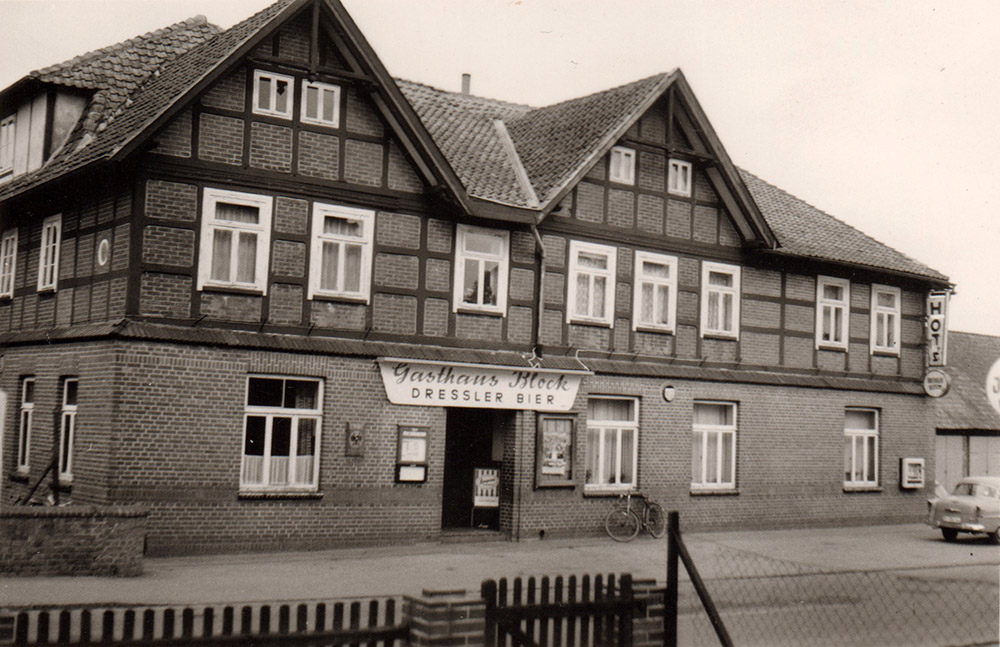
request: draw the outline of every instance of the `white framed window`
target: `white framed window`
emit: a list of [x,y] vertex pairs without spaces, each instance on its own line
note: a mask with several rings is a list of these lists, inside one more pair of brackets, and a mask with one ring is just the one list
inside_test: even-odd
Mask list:
[[62,399],[58,459],[59,481],[67,483],[71,482],[73,478],[73,452],[75,437],[79,382],[78,378],[64,378],[62,385]]
[[315,203],[313,207],[313,230],[310,266],[309,297],[326,296],[368,300],[370,295],[373,237],[375,211],[336,205]]
[[35,395],[35,377],[24,377],[21,383],[21,399],[19,421],[17,455],[17,464],[16,468],[19,473],[27,473],[30,468],[30,457],[31,435]]
[[13,172],[14,149],[16,126],[16,113],[0,120],[0,177]]
[[871,352],[899,354],[900,350],[900,322],[901,292],[900,288],[885,285],[873,284],[871,290]]
[[290,76],[259,70],[254,71],[253,110],[255,114],[291,119],[293,114],[293,104],[294,78]]
[[14,292],[15,275],[16,271],[18,236],[18,230],[15,228],[4,233],[0,244],[0,297],[12,297]]
[[601,323],[609,325],[613,323],[617,251],[615,247],[571,240],[568,285],[567,322]]
[[668,192],[671,194],[687,197],[692,196],[692,163],[676,159],[670,159],[668,166]]
[[309,378],[266,376],[248,376],[247,387],[240,486],[240,490],[296,490],[315,491],[318,486],[318,478],[322,401],[322,380]]
[[879,413],[876,409],[846,408],[845,413],[844,474],[844,485],[850,487],[869,487],[878,485],[879,443]]
[[465,225],[457,225],[456,252],[453,302],[453,310],[474,309],[506,314],[506,305],[509,277],[509,243],[510,235],[508,231],[481,228]]
[[37,289],[40,291],[57,289],[60,250],[61,244],[61,213],[47,218],[43,221],[41,243]]
[[674,333],[675,327],[677,290],[677,271],[678,261],[676,257],[641,251],[635,251],[635,280],[633,314],[633,329],[646,328]]
[[639,402],[637,398],[628,398],[597,396],[588,399],[586,452],[587,460],[585,489],[594,490],[630,489],[637,485],[637,468],[639,421]]
[[817,280],[816,313],[816,348],[826,348],[847,349],[849,337],[849,316],[850,284],[849,280],[818,275]]
[[340,87],[336,85],[310,81],[303,79],[302,84],[302,90],[300,118],[301,122],[335,128],[339,127],[340,111]]
[[269,259],[270,236],[273,199],[269,196],[206,188],[204,192],[201,231],[198,289],[208,286],[245,288],[266,293]]
[[631,185],[635,184],[635,166],[636,154],[635,150],[627,147],[617,146],[611,149],[609,168],[609,181],[614,182]]
[[709,336],[739,339],[740,297],[741,292],[740,281],[741,271],[739,266],[710,262],[702,262],[701,337]]
[[735,489],[737,413],[737,403],[727,402],[695,401],[693,408],[692,470],[692,489]]

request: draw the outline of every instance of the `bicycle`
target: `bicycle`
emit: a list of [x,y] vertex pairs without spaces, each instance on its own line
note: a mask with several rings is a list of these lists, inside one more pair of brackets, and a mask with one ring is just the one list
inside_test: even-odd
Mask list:
[[[609,512],[605,519],[605,527],[608,534],[612,539],[621,542],[630,541],[636,537],[641,529],[645,529],[651,535],[656,538],[662,538],[666,531],[666,516],[661,506],[657,503],[649,500],[646,496],[639,492],[629,492],[620,496],[625,500],[625,507],[617,507]],[[641,502],[642,511],[637,511],[639,505],[631,503],[633,498]]]

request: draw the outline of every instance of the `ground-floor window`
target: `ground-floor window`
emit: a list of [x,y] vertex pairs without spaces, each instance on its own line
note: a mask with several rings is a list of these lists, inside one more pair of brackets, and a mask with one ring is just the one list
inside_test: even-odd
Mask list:
[[875,486],[878,482],[878,410],[849,408],[845,410],[844,486]]
[[692,489],[735,489],[737,409],[736,403],[699,401],[694,403],[693,415],[692,462]]
[[73,477],[73,450],[76,427],[76,418],[78,402],[78,392],[79,380],[75,378],[63,378],[62,400],[58,460],[59,480],[63,482],[71,482]]
[[586,489],[627,489],[635,486],[636,482],[639,421],[638,412],[638,399],[632,398],[592,397],[588,401],[587,438],[586,454],[587,458]]
[[34,395],[35,379],[31,377],[24,377],[21,384],[21,401],[18,438],[17,471],[24,473],[29,471],[32,420],[34,411]]
[[318,483],[318,470],[321,421],[321,381],[315,379],[251,376],[248,381],[240,489],[249,490],[276,489],[293,489],[316,490]]

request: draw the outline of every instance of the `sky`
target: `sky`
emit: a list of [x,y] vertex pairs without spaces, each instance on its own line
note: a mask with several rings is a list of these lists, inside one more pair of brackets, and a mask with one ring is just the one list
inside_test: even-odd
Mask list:
[[[472,74],[472,93],[539,107],[681,67],[731,158],[738,165],[946,275],[957,285],[950,312],[951,329],[1000,335],[1000,70],[1000,2],[985,0],[627,0],[342,0],[391,74],[457,92],[462,73]],[[0,87],[6,87],[30,71],[199,14],[225,28],[271,3],[265,0],[0,0]]]

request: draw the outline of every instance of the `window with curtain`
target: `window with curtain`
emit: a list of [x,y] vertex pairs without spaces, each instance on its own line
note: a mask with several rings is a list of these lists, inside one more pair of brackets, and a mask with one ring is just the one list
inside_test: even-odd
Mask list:
[[567,321],[572,322],[612,324],[615,292],[615,272],[617,251],[615,247],[575,241],[570,241],[570,264],[569,268]]
[[635,251],[635,292],[633,312],[633,328],[649,328],[666,332],[673,332],[675,327],[677,272],[677,258],[643,251]]
[[373,235],[375,211],[343,206],[316,203],[313,208],[313,232],[310,268],[309,297],[324,296],[368,300],[370,293]]
[[735,489],[737,412],[736,403],[712,402],[695,402],[693,410],[692,465],[692,489]]
[[628,489],[637,485],[637,458],[639,425],[638,410],[638,400],[634,398],[613,398],[596,397],[588,399],[586,454],[587,458],[585,488],[590,489]]
[[206,188],[204,191],[199,270],[199,289],[208,286],[240,288],[266,292],[269,257],[272,198],[268,196]]
[[871,296],[871,351],[876,352],[898,354],[900,349],[900,328],[901,290],[895,287],[873,284]]
[[340,108],[340,86],[317,82],[302,80],[302,103],[300,119],[303,123],[325,126],[335,128],[339,126]]
[[244,490],[315,490],[318,485],[319,447],[321,424],[321,381],[315,379],[251,376],[248,380],[240,487]]
[[702,273],[701,334],[705,336],[723,337],[738,339],[740,314],[740,267],[718,263],[702,262]]
[[878,482],[879,446],[878,411],[873,409],[847,408],[845,412],[844,463],[844,486],[876,486]]
[[822,276],[818,276],[817,281],[816,338],[816,348],[833,348],[846,349],[848,344],[850,284],[848,280]]
[[16,268],[18,236],[18,229],[11,229],[4,233],[0,245],[0,297],[13,297]]

